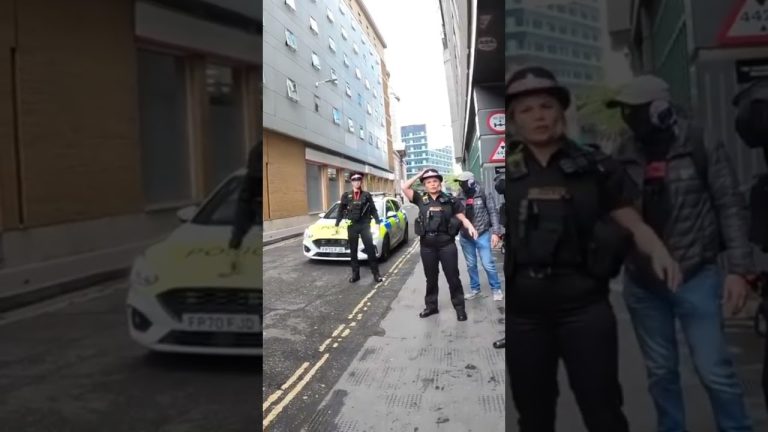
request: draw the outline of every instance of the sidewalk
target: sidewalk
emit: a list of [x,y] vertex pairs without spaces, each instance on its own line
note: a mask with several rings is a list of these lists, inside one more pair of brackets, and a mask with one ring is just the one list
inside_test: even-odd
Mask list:
[[295,237],[302,236],[306,228],[315,223],[318,219],[317,215],[302,216],[280,219],[268,221],[264,221],[263,245],[265,246]]
[[[504,332],[504,303],[492,301],[483,270],[481,276],[484,297],[467,301],[468,322],[458,322],[449,298],[449,292],[442,271],[440,277],[439,314],[422,320],[417,315],[423,309],[425,278],[421,264],[417,265],[391,306],[391,310],[381,323],[382,335],[370,338],[343,376],[330,392],[319,409],[337,413],[334,430],[355,431],[369,430],[384,431],[472,431],[505,432],[505,351],[492,348],[492,342],[502,337]],[[466,266],[459,248],[462,282],[468,292]]]

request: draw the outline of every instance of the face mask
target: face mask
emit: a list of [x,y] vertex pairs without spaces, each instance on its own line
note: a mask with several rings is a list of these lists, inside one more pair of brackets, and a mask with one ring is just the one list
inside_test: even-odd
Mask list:
[[465,193],[469,193],[473,191],[475,187],[475,181],[473,180],[469,180],[467,181],[463,181],[459,182],[459,184],[461,188]]
[[622,107],[622,118],[625,124],[628,126],[635,136],[641,139],[648,136],[653,132],[655,128],[651,121],[649,110],[647,105],[640,106]]

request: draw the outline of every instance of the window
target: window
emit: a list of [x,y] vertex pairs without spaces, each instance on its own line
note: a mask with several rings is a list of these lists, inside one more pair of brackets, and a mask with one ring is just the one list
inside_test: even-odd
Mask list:
[[553,44],[549,44],[547,48],[547,49],[550,54],[557,54],[557,46]]
[[338,85],[338,81],[338,77],[336,72],[335,69],[332,68],[330,72],[330,76],[332,80],[337,80],[337,81],[332,81],[333,85]]
[[361,73],[359,68],[355,68],[355,75],[358,80],[361,79]]
[[375,99],[378,99],[378,91],[376,90],[374,90],[373,94]]
[[285,0],[285,4],[291,9],[294,11],[296,11],[296,9],[295,0]]
[[341,35],[344,40],[348,40],[348,35],[344,27],[342,27],[341,30]]
[[350,63],[348,57],[346,53],[344,53],[343,56],[343,62],[346,67],[349,67],[350,65]]
[[308,207],[310,212],[320,212],[323,210],[322,195],[322,167],[318,165],[306,164],[306,186]]
[[567,35],[568,31],[566,26],[564,25],[560,25],[558,29],[559,33],[562,35]]
[[329,22],[335,22],[334,16],[333,13],[330,8],[327,8],[326,15],[327,18]]
[[354,123],[352,119],[348,119],[348,130],[350,133],[354,133],[355,129]]
[[372,113],[372,108],[370,104],[367,104],[367,112],[370,116]]
[[143,164],[142,175],[143,191],[148,204],[163,204],[192,199],[189,145],[187,130],[187,102],[185,63],[183,58],[147,51],[140,50],[137,57],[138,67],[139,134]]
[[343,2],[339,2],[339,8],[341,15],[345,16],[346,14],[346,9]]
[[341,115],[340,111],[336,108],[334,107],[332,110],[333,123],[337,125],[340,125],[341,121]]
[[318,112],[319,114],[320,106],[320,99],[316,94],[314,97],[314,106],[315,112]]
[[315,69],[319,71],[320,70],[321,70],[320,58],[319,57],[314,51],[312,54],[312,64]]
[[329,47],[332,52],[336,52],[336,45],[334,40],[330,37],[329,38]]
[[293,33],[288,29],[285,30],[286,41],[286,45],[294,51],[297,51],[298,47],[297,39],[294,33]]
[[310,24],[310,28],[315,35],[319,34],[319,30],[317,21],[312,17],[309,18]]
[[384,116],[381,116],[380,119],[380,126],[385,126],[385,120]]
[[370,84],[368,80],[366,79],[365,81],[365,85],[366,89],[370,90],[371,86],[370,88]]
[[352,93],[351,88],[349,83],[347,83],[346,86],[346,92],[347,96],[351,98],[352,97]]
[[359,54],[359,48],[357,44],[355,43],[353,43],[353,52],[354,50],[355,54]]
[[296,102],[300,101],[299,100],[298,88],[296,83],[293,79],[287,78],[286,82],[287,88],[288,98]]
[[543,25],[542,21],[539,19],[533,19],[533,28],[536,29],[542,29]]
[[552,23],[550,22],[546,22],[546,26],[548,31],[553,33],[556,32],[556,26]]
[[359,138],[363,140],[365,139],[365,133],[364,129],[362,125],[360,125],[359,128]]
[[556,7],[557,12],[561,13],[565,13],[565,6],[561,4],[557,4]]
[[361,93],[358,93],[357,95],[357,99],[358,105],[362,107],[363,105],[363,97]]

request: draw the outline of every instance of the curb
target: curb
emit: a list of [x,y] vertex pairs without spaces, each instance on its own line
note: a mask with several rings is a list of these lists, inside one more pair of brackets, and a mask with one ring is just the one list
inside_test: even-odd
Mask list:
[[280,236],[267,240],[263,240],[262,244],[265,246],[271,245],[277,243],[293,238],[299,237],[303,235],[303,231],[298,233],[292,234],[288,234]]
[[130,272],[130,267],[122,267],[93,273],[83,276],[47,285],[39,287],[18,293],[0,297],[0,313],[2,313],[32,305],[47,300],[66,294],[85,289],[96,284],[116,280],[127,276]]

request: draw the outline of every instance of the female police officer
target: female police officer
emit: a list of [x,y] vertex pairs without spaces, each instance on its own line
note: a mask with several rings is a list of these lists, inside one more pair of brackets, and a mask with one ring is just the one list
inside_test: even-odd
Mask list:
[[510,351],[506,356],[514,402],[519,413],[520,432],[553,432],[558,391],[557,376],[558,361],[562,358],[585,424],[589,432],[624,432],[629,430],[622,408],[622,398],[618,375],[618,349],[616,321],[608,298],[610,278],[618,271],[629,244],[620,240],[635,241],[639,249],[651,257],[656,271],[674,288],[679,282],[679,270],[660,241],[632,207],[637,197],[636,187],[618,164],[595,148],[578,145],[565,136],[565,111],[571,102],[568,90],[560,86],[551,72],[540,67],[528,67],[515,72],[507,81],[507,125],[511,125],[516,139],[508,141],[505,185],[507,249],[505,267],[508,316],[506,334]]
[[[459,275],[458,262],[458,255],[455,239],[462,224],[473,238],[477,239],[477,232],[463,213],[464,209],[460,201],[442,191],[442,177],[435,169],[426,169],[402,185],[402,190],[406,197],[419,208],[419,214],[415,226],[415,233],[420,236],[420,251],[427,282],[425,301],[426,306],[419,316],[425,318],[439,312],[437,303],[439,266],[441,262],[448,282],[452,303],[456,312],[458,321],[466,321],[467,317],[465,310],[463,290]],[[411,189],[412,185],[420,179],[425,188],[425,192],[421,193]]]

